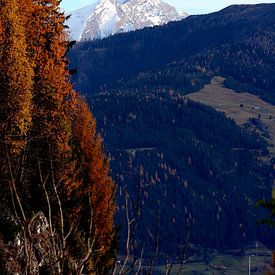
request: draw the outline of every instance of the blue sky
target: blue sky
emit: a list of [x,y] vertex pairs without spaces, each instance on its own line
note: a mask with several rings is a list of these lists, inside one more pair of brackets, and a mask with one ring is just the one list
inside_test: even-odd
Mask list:
[[[254,4],[263,2],[268,3],[275,3],[275,0],[265,0],[261,1],[253,0],[163,0],[166,2],[174,6],[179,10],[188,12],[190,14],[194,14],[207,13],[219,10],[229,5],[234,4]],[[67,12],[71,11],[76,9],[96,2],[96,0],[63,0],[61,5],[65,10]]]

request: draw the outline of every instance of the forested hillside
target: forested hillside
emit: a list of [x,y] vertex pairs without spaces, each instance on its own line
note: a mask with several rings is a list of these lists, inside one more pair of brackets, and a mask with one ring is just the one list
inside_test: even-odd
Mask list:
[[70,58],[72,62],[72,68],[76,68],[78,73],[73,77],[77,88],[88,94],[101,90],[106,86],[114,86],[118,80],[124,79],[143,71],[159,69],[168,64],[187,70],[194,66],[199,66],[206,69],[209,73],[213,73],[233,78],[229,85],[242,90],[248,89],[252,92],[260,95],[270,102],[275,102],[274,88],[275,84],[274,76],[275,22],[275,4],[263,4],[261,5],[249,5],[231,6],[219,12],[207,15],[191,16],[179,22],[170,23],[162,27],[149,28],[127,34],[122,34],[109,38],[92,42],[78,43],[70,54]]
[[165,260],[166,252],[173,260],[182,255],[187,230],[190,234],[189,243],[218,249],[241,248],[251,241],[258,239],[267,244],[271,244],[274,235],[268,228],[256,226],[257,220],[264,216],[262,210],[254,208],[256,201],[261,197],[269,198],[271,193],[271,166],[259,160],[258,156],[267,154],[266,143],[258,137],[242,131],[232,120],[208,107],[189,101],[177,93],[170,94],[157,90],[135,88],[92,96],[92,109],[98,121],[98,128],[102,133],[106,149],[111,159],[112,175],[118,185],[117,196],[119,208],[117,221],[122,224],[122,245],[126,234],[125,213],[125,189],[129,192],[131,200],[135,205],[131,212],[135,219],[138,211],[138,225],[133,237],[138,245],[134,249],[140,253],[142,246],[146,246],[145,253],[147,260],[154,251],[154,244],[147,230],[156,234],[158,227],[157,213],[160,212],[159,228],[161,243],[159,260]]
[[[66,16],[61,9],[59,0],[0,0],[0,201],[0,274],[117,274],[126,274],[131,268],[139,273],[153,274],[153,267],[159,264],[184,263],[191,254],[203,254],[203,260],[210,268],[208,249],[224,252],[233,249],[241,250],[252,241],[259,241],[266,245],[275,247],[275,231],[265,225],[258,225],[258,221],[267,218],[269,213],[263,208],[255,206],[260,198],[263,206],[271,208],[264,200],[269,200],[272,195],[272,184],[274,180],[274,163],[265,139],[258,135],[257,127],[263,129],[263,137],[268,138],[268,130],[261,120],[261,113],[245,127],[240,127],[230,118],[208,106],[193,102],[186,95],[200,90],[217,75],[226,76],[225,85],[239,92],[248,91],[260,96],[271,104],[267,106],[271,110],[275,101],[275,30],[275,4],[233,6],[213,14],[197,16],[163,26],[119,35],[99,41],[78,43],[69,51],[73,43],[68,42],[65,27]],[[72,71],[74,84],[86,98],[76,92],[70,82]],[[264,113],[272,124],[273,114],[262,107]],[[66,53],[71,60],[70,72]]]
[[[112,174],[118,185],[117,190],[118,209],[117,220],[123,226],[120,232],[121,240],[121,254],[125,253],[128,226],[126,220],[133,218],[135,223],[131,225],[130,252],[139,256],[142,250],[147,261],[182,260],[187,252],[192,255],[192,249],[188,250],[186,244],[223,250],[241,248],[252,241],[257,239],[268,245],[274,245],[274,232],[266,226],[257,226],[257,221],[266,215],[264,210],[255,207],[256,201],[261,198],[270,199],[274,173],[271,164],[266,160],[269,154],[266,142],[255,133],[240,128],[231,120],[209,107],[187,100],[184,95],[197,91],[210,82],[214,75],[226,76],[225,85],[239,92],[245,91],[259,95],[268,102],[275,103],[275,65],[275,4],[231,6],[217,13],[198,16],[191,16],[180,22],[170,23],[162,27],[150,28],[101,40],[76,44],[68,55],[72,62],[71,69],[76,69],[73,79],[75,87],[85,94],[98,122],[98,129],[102,134],[105,147],[111,160]],[[152,257],[157,250],[158,258]]]

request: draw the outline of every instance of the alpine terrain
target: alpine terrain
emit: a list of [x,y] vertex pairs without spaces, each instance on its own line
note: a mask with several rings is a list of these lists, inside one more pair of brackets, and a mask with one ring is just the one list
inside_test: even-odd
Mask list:
[[[275,162],[274,154],[275,70],[275,4],[233,5],[213,14],[190,16],[184,20],[152,28],[116,35],[107,39],[77,43],[69,53],[75,88],[86,96],[97,122],[97,128],[104,141],[104,147],[110,159],[111,174],[117,184],[116,198],[118,206],[116,222],[123,225],[120,234],[121,255],[126,252],[128,228],[125,222],[128,213],[135,222],[132,226],[131,254],[140,257],[141,253],[146,261],[145,265],[164,264],[168,262],[182,262],[186,256],[196,255],[202,258],[205,269],[216,265],[211,261],[209,266],[210,248],[225,252],[239,250],[238,254],[245,255],[242,250],[256,241],[270,247],[275,245],[274,230],[264,225],[257,225],[259,220],[264,220],[268,216],[264,209],[255,206],[260,199],[270,200],[275,173],[273,166]],[[126,206],[129,195],[128,212]]]
[[72,12],[67,22],[69,29],[70,38],[74,40],[91,40],[104,38],[117,33],[126,32],[153,26],[166,24],[171,21],[177,21],[187,17],[187,13],[178,13],[176,9],[168,4],[160,0],[99,0],[98,2]]

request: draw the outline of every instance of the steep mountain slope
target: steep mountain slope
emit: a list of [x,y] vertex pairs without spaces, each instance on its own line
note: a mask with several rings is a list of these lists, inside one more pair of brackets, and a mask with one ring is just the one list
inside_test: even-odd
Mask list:
[[107,37],[116,33],[126,32],[147,27],[158,25],[162,25],[170,21],[181,20],[188,15],[184,13],[179,14],[176,9],[165,3],[160,0],[100,0],[99,2],[71,13],[69,20],[67,22],[69,29],[71,39],[78,40],[90,40]]
[[218,77],[212,78],[211,84],[205,86],[203,89],[198,92],[188,94],[187,97],[192,100],[212,107],[221,112],[225,113],[227,117],[233,118],[237,124],[254,131],[260,134],[264,138],[265,138],[269,145],[268,149],[271,157],[275,158],[275,106],[262,100],[257,96],[247,93],[237,93],[236,91],[224,87],[225,79]]
[[71,53],[72,66],[77,68],[78,72],[75,76],[76,87],[86,93],[96,92],[107,85],[113,85],[119,80],[124,79],[143,71],[158,70],[170,63],[169,67],[175,67],[187,69],[191,66],[196,65],[218,75],[223,75],[237,81],[239,87],[242,84],[242,89],[248,87],[253,93],[261,95],[265,100],[275,103],[275,4],[264,4],[260,5],[250,5],[232,6],[213,14],[198,16],[191,16],[181,22],[173,22],[161,27],[150,28],[97,41],[77,44]]
[[[230,119],[208,107],[187,100],[178,93],[168,93],[159,89],[148,87],[119,88],[115,91],[92,96],[91,105],[111,161],[112,175],[117,184],[118,224],[125,224],[125,188],[130,195],[130,215],[138,221],[132,242],[133,252],[139,256],[144,245],[144,259],[150,259],[154,250],[154,244],[148,231],[155,235],[159,229],[160,244],[158,258],[162,262],[166,262],[166,254],[173,260],[179,260],[184,250],[185,236],[189,232],[188,243],[222,250],[240,248],[254,240],[259,240],[271,246],[274,234],[267,228],[256,226],[257,222],[265,213],[255,207],[256,201],[262,197],[269,198],[271,194],[271,166],[259,160],[258,156],[266,154],[266,145],[263,140],[242,130]],[[121,245],[124,252],[127,224],[122,229]],[[158,211],[160,218],[158,222]]]
[[92,4],[83,8],[76,10],[71,14],[69,14],[70,16],[66,23],[68,25],[69,29],[69,34],[71,39],[74,40],[80,40],[80,38],[83,32],[86,22],[91,14],[93,13],[97,5],[97,3],[93,3],[95,4]]
[[[200,90],[217,75],[225,76],[227,80],[224,84],[239,92],[246,91],[259,95],[270,103],[275,103],[275,5],[251,5],[232,6],[217,13],[200,16],[192,16],[180,22],[173,22],[161,27],[149,28],[92,42],[78,43],[70,53],[72,68],[76,68],[77,72],[74,76],[75,84],[89,99],[107,150],[111,160],[112,175],[118,184],[118,200],[119,208],[117,220],[123,223],[125,219],[125,188],[129,191],[132,202],[131,216],[140,213],[139,224],[133,234],[136,238],[131,245],[139,256],[144,245],[147,260],[155,250],[151,235],[159,233],[159,239],[164,240],[159,249],[159,259],[165,262],[168,256],[177,262],[183,254],[185,237],[189,236],[188,242],[200,246],[220,249],[241,248],[252,240],[259,239],[269,246],[274,242],[274,232],[266,227],[256,227],[257,221],[264,215],[264,211],[255,207],[255,202],[262,197],[270,198],[274,172],[270,163],[265,162],[269,153],[265,141],[256,134],[239,127],[230,119],[210,108],[187,100],[186,95]],[[127,227],[122,229],[122,245],[124,244]]]

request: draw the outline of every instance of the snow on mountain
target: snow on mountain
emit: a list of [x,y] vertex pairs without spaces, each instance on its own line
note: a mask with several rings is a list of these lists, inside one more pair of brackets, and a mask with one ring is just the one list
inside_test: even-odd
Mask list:
[[171,21],[175,21],[180,20],[186,17],[187,13],[178,13],[175,8],[160,0],[101,0],[93,4],[75,11],[70,14],[72,16],[68,19],[67,23],[69,27],[69,34],[71,39],[76,40],[85,40],[103,38],[115,34],[115,33],[126,32],[147,27],[158,25],[162,25]]
[[79,9],[74,11],[70,14],[70,18],[68,19],[66,23],[69,27],[69,34],[71,39],[76,40],[80,40],[82,34],[87,20],[89,17],[94,11],[97,5],[97,3],[95,3],[90,5]]

